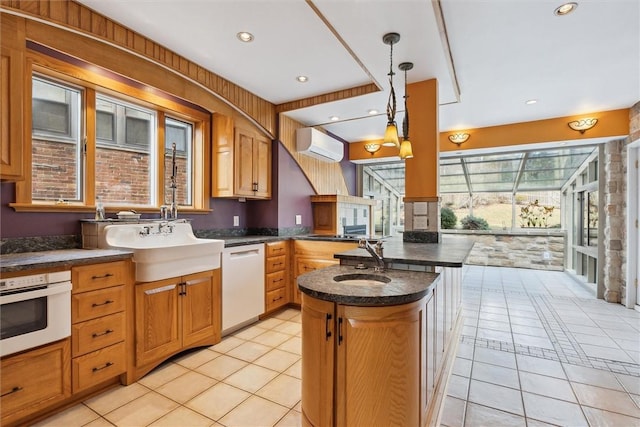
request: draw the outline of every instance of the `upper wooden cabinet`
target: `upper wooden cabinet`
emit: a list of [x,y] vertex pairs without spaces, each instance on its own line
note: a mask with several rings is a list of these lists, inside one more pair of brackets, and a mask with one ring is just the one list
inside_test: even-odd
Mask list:
[[219,114],[213,114],[213,135],[214,139],[213,160],[213,176],[212,197],[242,197],[260,199],[267,199],[271,197],[271,140],[253,131],[238,127],[234,127],[233,119]]
[[25,76],[24,71],[24,53],[25,35],[23,21],[9,18],[3,14],[1,20],[1,36],[2,44],[0,52],[0,168],[0,180],[5,181],[15,181],[24,179],[23,164],[23,134],[25,130],[23,101],[24,97]]

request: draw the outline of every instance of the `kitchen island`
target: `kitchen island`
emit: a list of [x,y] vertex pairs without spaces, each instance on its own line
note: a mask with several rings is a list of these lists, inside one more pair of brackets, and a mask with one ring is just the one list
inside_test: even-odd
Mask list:
[[416,426],[437,425],[445,387],[451,368],[460,332],[461,280],[463,263],[473,244],[466,242],[446,242],[442,244],[415,244],[392,240],[384,243],[385,272],[375,272],[371,256],[363,249],[355,249],[335,254],[342,264],[298,276],[298,286],[302,293],[302,417],[304,426],[356,426],[389,425]]

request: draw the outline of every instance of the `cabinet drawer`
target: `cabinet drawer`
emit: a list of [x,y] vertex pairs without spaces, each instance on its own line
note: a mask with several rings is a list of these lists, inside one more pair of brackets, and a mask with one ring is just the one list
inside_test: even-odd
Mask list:
[[125,306],[125,290],[124,286],[117,286],[115,287],[79,294],[72,295],[72,323],[76,323],[119,312],[124,310]]
[[265,288],[266,291],[271,291],[286,286],[286,278],[287,276],[286,271],[278,271],[280,272],[271,273],[266,275]]
[[266,258],[266,273],[271,273],[284,270],[286,267],[286,255],[281,256],[273,257]]
[[72,373],[73,391],[74,393],[98,384],[110,378],[120,375],[126,371],[125,344],[122,342],[83,356],[72,359]]
[[335,259],[328,260],[327,259],[296,258],[296,275],[300,275],[305,273],[330,266],[339,264],[339,260]]
[[115,262],[82,266],[74,267],[72,270],[73,293],[81,292],[104,288],[117,285],[125,284],[127,279],[128,270],[126,261]]
[[281,288],[273,291],[267,292],[266,297],[266,312],[271,310],[279,307],[287,303],[286,296],[286,288]]
[[72,330],[72,356],[74,357],[82,355],[119,342],[124,340],[125,334],[125,317],[124,312],[113,314],[73,325]]
[[286,254],[286,247],[287,241],[280,241],[276,242],[266,243],[265,248],[266,249],[265,254],[266,257],[270,257],[284,255]]
[[0,375],[2,418],[1,424],[9,423],[42,409],[71,395],[69,366],[70,362],[69,340],[67,339],[30,351],[2,359]]

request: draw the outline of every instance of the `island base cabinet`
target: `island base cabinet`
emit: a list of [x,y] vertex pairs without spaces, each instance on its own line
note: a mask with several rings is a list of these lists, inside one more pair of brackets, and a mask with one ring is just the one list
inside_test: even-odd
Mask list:
[[333,426],[347,426],[351,427],[381,425],[419,426],[421,417],[420,401],[421,393],[421,338],[424,318],[425,300],[396,306],[366,307],[347,306],[318,300],[303,293],[302,300],[302,401],[303,425],[318,427]]

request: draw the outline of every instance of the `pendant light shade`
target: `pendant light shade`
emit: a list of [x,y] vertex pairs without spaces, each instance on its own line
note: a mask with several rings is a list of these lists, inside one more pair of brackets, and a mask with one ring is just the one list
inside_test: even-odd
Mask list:
[[413,155],[411,142],[407,139],[403,139],[402,143],[400,145],[399,157],[402,159],[406,159],[415,157]]
[[392,122],[393,123],[388,123],[385,132],[382,146],[399,147],[400,145],[397,128],[396,123]]

